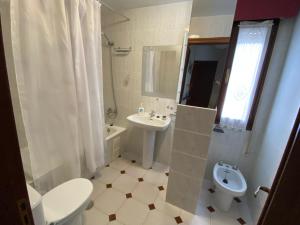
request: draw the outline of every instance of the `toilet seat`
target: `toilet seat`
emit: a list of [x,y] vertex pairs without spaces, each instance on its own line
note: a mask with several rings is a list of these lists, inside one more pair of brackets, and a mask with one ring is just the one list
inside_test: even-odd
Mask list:
[[59,224],[64,222],[68,218],[74,215],[84,207],[86,207],[89,202],[92,191],[93,190],[93,186],[91,182],[85,179],[81,178],[77,178],[64,183],[51,190],[42,197],[43,204],[45,217],[47,224]]

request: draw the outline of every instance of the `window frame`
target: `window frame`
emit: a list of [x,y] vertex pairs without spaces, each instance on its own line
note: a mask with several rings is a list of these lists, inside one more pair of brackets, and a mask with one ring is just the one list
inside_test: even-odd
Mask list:
[[[250,131],[252,130],[259,103],[263,89],[264,84],[271,58],[276,38],[280,21],[280,19],[273,19],[273,26],[272,26],[268,44],[262,66],[254,96],[254,98],[251,107],[249,116],[246,127],[246,130]],[[217,113],[215,121],[216,124],[220,124],[221,117],[223,108],[225,102],[225,98],[229,80],[230,78],[230,74],[233,62],[233,60],[236,48],[239,31],[239,25],[241,21],[235,21],[232,29],[228,54],[222,82],[221,87],[217,108]],[[255,20],[256,22],[260,22],[265,20]]]

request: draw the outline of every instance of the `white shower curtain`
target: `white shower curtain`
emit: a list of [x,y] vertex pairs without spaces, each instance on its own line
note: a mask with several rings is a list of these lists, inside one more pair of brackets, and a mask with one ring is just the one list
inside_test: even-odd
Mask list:
[[104,120],[102,86],[101,31],[100,20],[100,4],[94,0],[67,0],[55,1],[33,0],[28,1],[18,0],[11,0],[12,43],[18,90],[20,97],[21,108],[30,155],[34,182],[36,186],[42,193],[67,180],[85,175],[92,175],[98,167],[102,166],[104,150]]

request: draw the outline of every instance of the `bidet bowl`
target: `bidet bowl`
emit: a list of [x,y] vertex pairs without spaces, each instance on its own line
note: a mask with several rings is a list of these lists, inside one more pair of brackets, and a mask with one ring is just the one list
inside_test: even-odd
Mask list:
[[245,180],[240,170],[235,168],[231,165],[230,164],[222,163],[221,164],[220,162],[215,164],[213,171],[213,176],[214,184],[216,185],[216,189],[215,200],[217,205],[221,210],[226,211],[230,208],[232,201],[234,197],[239,197],[244,195],[247,189],[247,185]]

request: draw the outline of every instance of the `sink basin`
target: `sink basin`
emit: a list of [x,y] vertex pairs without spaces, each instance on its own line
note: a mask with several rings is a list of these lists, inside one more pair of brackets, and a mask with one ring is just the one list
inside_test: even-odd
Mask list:
[[162,131],[166,129],[169,125],[171,120],[169,116],[165,119],[153,117],[151,118],[148,112],[143,114],[134,114],[127,117],[127,121],[128,120],[136,126],[147,129],[157,131]]
[[157,131],[162,131],[166,130],[169,125],[171,121],[171,120],[170,116],[165,119],[155,117],[157,116],[152,117],[151,118],[149,113],[145,113],[141,114],[134,114],[127,117],[127,120],[131,122],[134,126],[138,127],[143,128],[144,132],[143,133],[143,160],[142,164],[145,169],[148,169],[152,167],[154,151],[156,130]]

